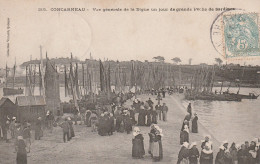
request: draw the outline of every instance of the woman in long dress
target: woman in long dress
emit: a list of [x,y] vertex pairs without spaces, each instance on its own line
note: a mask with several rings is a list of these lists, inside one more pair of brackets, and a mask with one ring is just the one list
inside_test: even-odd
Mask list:
[[163,159],[163,154],[162,139],[163,134],[162,133],[162,129],[157,125],[154,126],[155,130],[155,134],[154,143],[153,154],[152,154],[154,162],[155,161],[159,161]]
[[204,149],[202,149],[200,159],[200,164],[213,164],[213,152],[211,148],[209,147],[212,146],[208,143],[206,143]]
[[198,118],[196,113],[195,112],[194,117],[192,121],[192,133],[198,133],[198,123],[197,125]]
[[196,146],[198,145],[196,144],[198,143],[194,142],[192,143],[191,144],[189,154],[189,161],[190,163],[188,164],[198,164],[199,152],[199,151]]
[[157,124],[157,113],[155,109],[156,108],[152,108],[151,114],[152,116],[152,122],[153,124]]
[[219,148],[219,151],[216,156],[215,160],[215,164],[221,164],[225,163],[225,148],[222,144]]
[[152,157],[153,157],[152,153],[153,155],[154,141],[156,135],[156,131],[153,123],[150,127],[150,133],[148,133],[149,137],[149,145],[148,152],[151,156]]
[[146,113],[147,119],[146,126],[150,126],[152,122],[152,118],[151,117],[152,111],[150,107],[146,110]]
[[145,117],[146,113],[143,106],[141,106],[140,109],[138,117],[138,125],[141,126],[145,126]]
[[184,142],[188,142],[189,144],[189,129],[187,125],[185,125],[184,128],[184,130],[180,132],[180,144],[181,146]]
[[134,138],[132,140],[132,157],[135,158],[139,158],[137,159],[143,158],[143,157],[145,154],[144,146],[144,142],[143,142],[144,140],[143,135],[141,133],[140,129],[137,127],[135,127],[133,133]]
[[130,135],[130,131],[132,131],[132,124],[129,114],[130,113],[126,110],[125,109],[123,116],[124,128],[128,135],[129,133]]
[[18,136],[17,139],[16,144],[15,142],[16,146],[17,158],[16,157],[17,164],[27,164],[27,156],[26,145],[24,141],[22,136]]
[[98,129],[98,134],[101,136],[105,136],[106,135],[105,132],[105,122],[104,115],[103,112],[100,116],[99,120]]
[[180,150],[178,155],[178,159],[177,164],[188,164],[189,162],[188,157],[189,159],[189,148],[188,150],[189,143],[185,142],[184,142]]

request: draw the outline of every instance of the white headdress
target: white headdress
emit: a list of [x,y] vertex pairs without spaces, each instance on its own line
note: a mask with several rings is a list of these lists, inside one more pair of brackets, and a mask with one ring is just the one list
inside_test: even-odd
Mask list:
[[23,138],[23,136],[18,136],[17,138],[18,140],[22,140]]
[[187,149],[189,145],[189,143],[188,142],[183,142],[182,146],[186,147]]
[[225,150],[225,148],[222,144],[219,148],[219,149],[224,150]]
[[141,131],[140,130],[138,127],[134,127],[133,134],[133,136],[138,136],[136,135],[140,134]]

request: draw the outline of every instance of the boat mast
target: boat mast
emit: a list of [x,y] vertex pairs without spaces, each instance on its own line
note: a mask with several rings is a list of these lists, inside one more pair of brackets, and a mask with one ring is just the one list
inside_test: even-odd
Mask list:
[[179,87],[180,85],[181,87],[182,81],[181,68],[179,64]]
[[73,75],[73,65],[72,67],[73,57],[71,52],[71,56],[70,71],[70,78],[72,93],[75,106],[78,111],[79,112],[80,112],[79,107],[77,102],[76,93],[76,85],[74,84],[75,80],[75,77]]
[[241,81],[242,80],[244,75],[245,65],[244,66],[242,73],[241,80],[239,80],[239,88],[237,92],[237,94],[239,94]]
[[211,82],[210,91],[211,93],[214,86],[214,82],[215,74],[215,69],[213,64],[213,70]]
[[42,89],[40,93],[42,93],[42,94],[45,99],[45,88],[44,77],[43,66],[42,51],[42,47],[40,44],[40,57],[41,63],[40,64],[41,78],[40,76],[41,80],[41,85]]
[[83,78],[82,83],[83,94],[81,95],[85,96],[85,78],[84,67],[84,63],[82,63],[82,80]]
[[15,62],[13,70],[13,89],[15,84],[15,80],[16,68],[16,56],[15,58]]
[[221,85],[220,93],[221,95],[223,84],[223,79]]
[[7,89],[7,83],[8,71],[7,62],[6,64],[6,72],[5,85]]

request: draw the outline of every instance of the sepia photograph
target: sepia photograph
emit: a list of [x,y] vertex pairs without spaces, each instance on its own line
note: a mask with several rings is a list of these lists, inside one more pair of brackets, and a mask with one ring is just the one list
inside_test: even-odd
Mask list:
[[209,1],[175,0],[73,0],[37,0],[0,0],[0,164],[148,164],[152,163],[175,164],[260,164],[260,16],[260,0],[213,0]]

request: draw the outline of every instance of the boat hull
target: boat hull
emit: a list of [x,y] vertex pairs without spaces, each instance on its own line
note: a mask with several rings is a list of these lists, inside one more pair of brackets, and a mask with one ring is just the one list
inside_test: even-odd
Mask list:
[[257,99],[259,95],[257,96],[256,96],[252,94],[246,95],[238,94],[230,93],[229,95],[237,96],[242,99]]
[[202,100],[217,101],[241,101],[241,98],[237,96],[233,95],[217,94],[203,94],[199,93],[201,94],[187,94],[185,95],[185,99],[190,100]]

